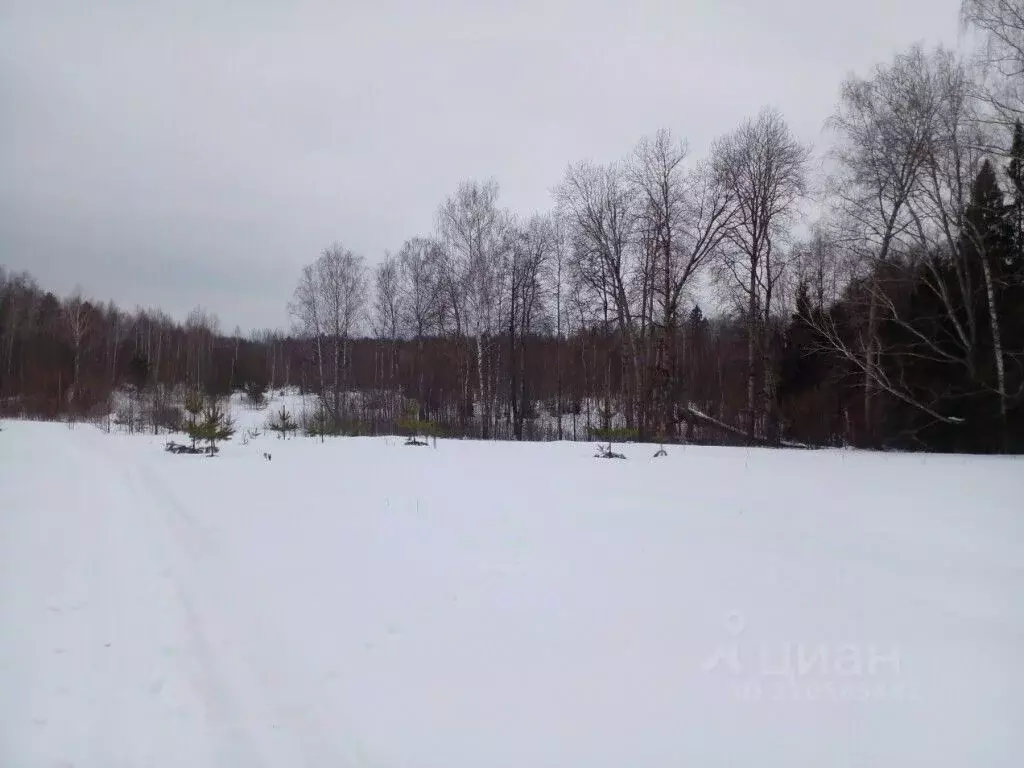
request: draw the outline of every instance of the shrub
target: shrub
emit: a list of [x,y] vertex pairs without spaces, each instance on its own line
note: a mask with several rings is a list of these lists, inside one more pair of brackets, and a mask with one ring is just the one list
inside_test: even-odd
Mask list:
[[267,387],[265,382],[251,380],[244,385],[245,396],[248,404],[254,407],[260,407],[265,403]]
[[327,412],[321,408],[318,409],[304,418],[303,428],[306,435],[315,437],[318,436],[322,438],[326,436],[333,435],[336,431],[333,424],[333,420]]
[[184,413],[181,408],[170,404],[159,404],[153,407],[152,414],[152,419],[156,426],[173,432],[181,429],[184,418]]
[[638,430],[631,428],[624,428],[618,427],[612,428],[590,427],[590,434],[591,438],[596,440],[614,442],[635,442],[638,438]]
[[413,418],[406,418],[398,422],[397,426],[400,435],[405,437],[430,436],[436,433],[437,429],[435,424],[430,421]]

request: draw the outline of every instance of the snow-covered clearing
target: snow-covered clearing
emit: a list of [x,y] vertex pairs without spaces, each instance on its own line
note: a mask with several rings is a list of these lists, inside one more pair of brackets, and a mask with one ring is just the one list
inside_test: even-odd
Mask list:
[[651,459],[652,446],[617,446],[629,461],[596,460],[593,445],[439,442],[437,449],[404,447],[397,438],[280,441],[264,435],[242,446],[239,435],[216,459],[165,454],[162,437],[107,435],[92,426],[7,422],[0,434],[0,764],[5,768],[336,766],[454,767],[793,766],[1019,766],[1024,764],[1024,460],[1012,459],[671,447],[667,458]]

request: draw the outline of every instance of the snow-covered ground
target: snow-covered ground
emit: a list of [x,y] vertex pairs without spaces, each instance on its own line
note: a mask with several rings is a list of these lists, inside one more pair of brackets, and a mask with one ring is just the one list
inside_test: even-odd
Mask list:
[[[652,459],[653,446],[618,446],[628,461],[594,460],[594,445],[439,442],[437,448],[406,447],[396,438],[279,441],[266,434],[242,446],[240,434],[216,459],[165,454],[162,437],[107,435],[92,426],[7,422],[0,434],[0,764],[3,768],[361,766],[408,768],[700,766],[1024,766],[1024,463],[1021,459],[671,447],[667,458]],[[240,427],[263,423],[267,412],[239,413]]]

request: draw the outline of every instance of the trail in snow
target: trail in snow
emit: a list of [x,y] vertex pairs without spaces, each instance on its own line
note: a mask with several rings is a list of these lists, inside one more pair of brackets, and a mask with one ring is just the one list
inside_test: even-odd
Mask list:
[[[0,698],[0,764],[6,767],[57,765],[94,766],[254,766],[335,764],[325,739],[314,731],[308,711],[296,719],[285,709],[287,698],[274,688],[272,666],[285,660],[280,647],[255,657],[259,617],[242,617],[244,578],[234,572],[215,534],[192,515],[175,490],[162,482],[147,457],[121,451],[98,431],[81,427],[27,448],[16,459],[22,467],[4,466],[5,507],[0,608],[6,629],[0,636],[0,656],[4,693]],[[48,467],[53,477],[40,484],[38,467]],[[57,425],[38,425],[40,430],[62,430]],[[21,626],[7,624],[16,615]]]

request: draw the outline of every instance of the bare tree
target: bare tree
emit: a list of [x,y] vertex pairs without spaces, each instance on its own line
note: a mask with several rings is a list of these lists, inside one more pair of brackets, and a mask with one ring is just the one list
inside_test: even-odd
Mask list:
[[509,252],[507,289],[508,293],[507,317],[509,341],[509,412],[515,438],[523,440],[524,418],[529,409],[524,340],[533,332],[534,323],[542,309],[545,274],[556,247],[556,230],[550,218],[534,215],[514,237]]
[[567,246],[564,225],[558,217],[552,219],[553,244],[550,277],[554,299],[555,337],[555,412],[557,420],[556,435],[558,440],[563,440],[563,363],[562,359],[563,329],[568,333],[570,326],[566,323],[567,305],[563,306],[563,298],[566,276],[566,267]]
[[[908,204],[920,187],[941,107],[943,87],[924,50],[915,46],[906,53],[896,56],[890,65],[877,67],[869,79],[852,78],[843,83],[840,104],[829,123],[839,139],[833,154],[839,167],[831,185],[845,231],[843,242],[859,258],[861,274],[871,278],[878,263],[887,264],[895,251],[905,252],[914,233]],[[866,372],[876,370],[879,351],[877,290],[867,290],[868,319],[864,341],[864,411],[865,429],[871,430],[874,422],[873,406],[874,378]]]
[[315,262],[303,267],[298,284],[289,305],[289,312],[294,322],[298,334],[312,341],[318,385],[318,394],[322,403],[327,401],[327,378],[325,374],[325,353],[324,346],[326,331],[325,309],[320,298],[319,280],[316,266]]
[[792,275],[786,286],[786,305],[794,305],[801,285],[806,286],[814,308],[820,310],[829,307],[841,298],[841,293],[851,280],[850,259],[846,258],[847,250],[842,247],[839,233],[831,226],[829,221],[819,221],[811,226],[809,238],[794,244],[792,255]]
[[80,394],[80,381],[81,361],[84,345],[90,330],[90,305],[82,299],[81,292],[77,290],[64,302],[63,309],[64,319],[73,351],[73,379],[70,394],[71,400],[77,403]]
[[[834,318],[823,312],[810,319],[827,347],[863,374],[866,390],[883,392],[941,424],[960,424],[963,418],[945,411],[946,386],[924,387],[904,371],[923,362],[969,385],[972,390],[957,397],[990,391],[989,371],[995,371],[995,391],[1005,432],[1008,397],[1000,322],[992,264],[997,255],[989,252],[993,233],[978,228],[987,219],[972,216],[972,192],[986,163],[984,148],[991,143],[972,94],[973,78],[967,66],[950,52],[940,49],[928,55],[915,48],[897,59],[892,69],[880,70],[873,85],[887,95],[886,110],[874,132],[902,138],[862,151],[846,158],[849,169],[868,168],[872,173],[851,177],[865,200],[877,201],[880,207],[846,207],[863,213],[859,237],[845,240],[862,258],[848,297],[853,307],[861,296],[868,309],[861,335],[838,327]],[[997,197],[992,214],[998,220],[1003,213],[994,171],[988,166],[988,185]],[[880,322],[892,330],[884,345],[877,332]],[[872,429],[874,416],[868,400],[866,428]]]
[[460,185],[456,192],[443,203],[438,212],[438,229],[444,245],[446,280],[457,336],[468,330],[475,340],[478,394],[483,410],[481,422],[482,436],[488,438],[494,417],[494,375],[491,363],[491,337],[499,330],[502,275],[505,254],[510,244],[511,216],[497,207],[498,185],[493,181],[482,183],[469,181]]
[[105,326],[107,330],[106,348],[110,367],[110,387],[116,386],[118,372],[117,367],[119,347],[131,333],[132,329],[130,317],[119,310],[113,302],[109,302],[105,312]]
[[3,299],[4,313],[2,319],[4,334],[3,354],[5,378],[10,378],[14,376],[15,344],[31,326],[40,292],[32,277],[26,273],[9,273],[3,291]]
[[983,97],[994,109],[994,115],[998,121],[1007,126],[1024,116],[1024,0],[962,0],[961,17],[965,24],[978,30],[982,36],[982,45],[979,50],[980,65],[987,78],[983,85]]
[[614,329],[625,343],[623,359],[626,369],[626,421],[629,428],[635,424],[635,398],[640,389],[641,350],[640,323],[631,301],[632,279],[641,269],[637,235],[636,194],[624,168],[619,163],[603,167],[581,163],[568,167],[565,179],[556,189],[556,198],[562,220],[568,228],[574,259],[574,266],[581,288],[593,296],[601,307],[602,323],[606,331]]
[[[757,432],[757,363],[760,349],[762,359],[767,357],[770,339],[766,319],[770,318],[774,290],[781,268],[779,247],[788,235],[788,229],[807,191],[807,168],[810,150],[794,138],[781,115],[773,109],[763,109],[759,115],[719,142],[714,151],[715,171],[730,193],[736,206],[735,218],[721,249],[721,274],[728,284],[739,290],[745,299],[745,321],[747,325],[747,438],[753,442]],[[771,419],[772,388],[770,366],[765,364],[762,412],[767,426]]]
[[[678,369],[676,332],[681,322],[680,314],[683,295],[692,281],[728,235],[736,213],[731,190],[709,164],[700,164],[690,170],[683,166],[688,153],[685,143],[674,141],[669,131],[662,130],[652,138],[642,140],[634,150],[630,171],[638,202],[637,211],[640,230],[646,232],[651,254],[651,321],[657,335],[654,365],[662,377],[662,432],[666,433],[674,426],[673,407],[680,394],[681,377]],[[660,303],[660,312],[655,312],[655,302]]]
[[415,373],[417,384],[417,397],[420,419],[425,420],[428,416],[425,394],[424,346],[426,337],[431,334],[440,332],[441,323],[444,256],[439,245],[434,241],[419,236],[406,241],[398,254],[401,321],[401,331],[415,341]]
[[425,238],[412,238],[404,244],[398,255],[400,297],[399,301],[401,328],[404,334],[420,339],[438,330],[440,321],[441,283],[439,273],[442,266],[442,258],[437,243]]
[[397,342],[400,330],[402,311],[402,297],[400,289],[398,257],[386,254],[384,260],[377,265],[374,271],[375,285],[375,293],[373,327],[375,335],[389,345],[385,377],[389,384],[393,380],[397,363]]
[[[961,359],[969,378],[981,384],[984,377],[979,368],[983,351],[979,336],[978,319],[987,315],[1001,416],[1004,427],[1007,413],[1007,390],[1005,376],[1005,356],[1001,340],[1000,325],[992,267],[993,256],[985,247],[987,232],[978,232],[968,216],[972,190],[986,159],[984,149],[990,142],[971,95],[973,81],[967,67],[950,52],[938,50],[928,63],[931,76],[937,83],[941,97],[934,133],[929,144],[926,164],[920,191],[910,202],[915,232],[923,250],[948,254],[947,269],[941,270],[937,259],[926,259],[926,283],[940,301],[962,351]],[[975,285],[974,264],[975,257],[982,268],[983,290]],[[972,310],[983,294],[987,310],[984,314]],[[993,172],[991,184],[996,184]]]
[[400,330],[400,321],[402,314],[402,299],[399,283],[399,258],[387,253],[384,259],[374,268],[375,293],[373,325],[374,334],[379,338],[392,340],[398,338]]
[[186,321],[187,343],[186,351],[191,362],[190,370],[194,370],[193,387],[197,390],[202,390],[207,382],[203,377],[210,372],[210,362],[216,338],[219,334],[219,321],[216,315],[201,307],[195,307],[189,314]]
[[[349,343],[363,312],[367,296],[366,268],[363,258],[336,243],[326,249],[314,263],[305,267],[293,299],[291,310],[302,332],[316,341],[315,345],[320,384],[321,403],[331,418],[335,429],[339,427],[343,414],[343,393],[346,381],[347,359]],[[329,387],[326,375],[328,369],[330,373]]]

